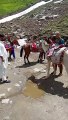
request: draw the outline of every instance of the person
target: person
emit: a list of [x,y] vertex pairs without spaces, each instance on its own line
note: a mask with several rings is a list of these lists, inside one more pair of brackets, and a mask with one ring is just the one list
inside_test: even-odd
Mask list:
[[0,82],[7,82],[6,75],[6,71],[8,63],[8,55],[5,47],[2,41],[0,41]]
[[11,48],[10,52],[9,53],[9,58],[11,61],[11,56],[12,54],[15,61],[15,53],[14,46],[13,42],[10,42]]
[[[56,48],[61,48],[65,46],[64,43],[65,45],[64,39],[61,38],[61,35],[59,31],[57,31],[55,32],[56,38],[56,46],[59,46]],[[60,73],[58,74],[61,75],[62,75],[63,69],[63,57],[64,53],[62,53],[60,57],[60,61],[58,65]],[[55,68],[55,72],[57,69],[57,64],[55,64],[55,67],[54,65]]]
[[65,43],[63,38],[61,38],[61,35],[59,31],[57,31],[55,32],[56,38],[56,44],[60,45],[64,45]]
[[51,40],[53,44],[54,42],[55,44],[56,38],[56,36],[54,32],[52,32],[51,31],[50,36],[48,39],[49,44],[50,42]]

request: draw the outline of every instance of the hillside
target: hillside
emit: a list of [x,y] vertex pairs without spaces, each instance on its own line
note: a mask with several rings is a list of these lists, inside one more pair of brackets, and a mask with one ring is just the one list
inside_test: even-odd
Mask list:
[[[20,55],[20,47],[15,47],[15,58],[14,60],[12,55],[11,58],[13,59],[8,62],[7,74],[7,78],[8,82],[2,82],[0,79],[0,120],[67,120],[68,118],[68,70],[68,63],[67,65],[68,59],[68,54],[66,50],[64,53],[64,62],[65,66],[63,66],[63,72],[61,76],[59,76],[59,69],[57,66],[57,71],[56,75],[50,74],[49,78],[47,79],[46,80],[47,70],[47,64],[46,55],[45,57],[45,61],[43,57],[43,63],[38,63],[39,53],[40,52],[31,52],[29,56],[29,58],[30,64],[25,64],[24,61],[24,46],[23,49],[23,54],[21,58]],[[56,31],[56,30],[60,31],[62,35],[67,35],[68,37],[68,0],[64,0],[60,3],[53,3],[57,1],[58,0],[53,0],[53,2],[52,2],[40,7],[37,9],[25,15],[15,19],[9,22],[1,23],[1,19],[0,22],[0,33],[4,34],[15,33],[11,35],[15,35],[22,38],[25,35],[36,35],[41,33],[42,34],[48,35],[52,31]],[[52,64],[51,63],[50,72],[52,74],[53,70]],[[6,20],[5,16],[0,16],[2,17]],[[1,58],[0,61],[0,66],[2,66],[1,63]],[[10,0],[2,0],[5,1],[12,1]],[[15,0],[18,1],[23,1],[21,0]],[[25,1],[30,1],[28,0],[22,0]],[[17,11],[14,13],[18,13]],[[21,12],[23,9],[22,7]],[[49,0],[44,0],[47,1]]]
[[24,9],[28,7],[29,6],[30,6],[38,1],[39,0],[0,0],[0,16],[2,16],[14,13],[14,12],[21,11],[21,9]]
[[36,34],[35,35],[40,33],[44,33],[46,34],[50,32],[51,31],[55,31],[57,30],[61,32],[61,34],[66,35],[68,35],[68,1],[66,0],[63,1],[63,2],[55,4],[55,3],[53,2],[57,0],[54,0],[54,1],[50,3],[38,8],[38,9],[35,10],[26,15],[16,19],[9,22],[3,23],[5,24],[0,24],[0,29],[1,27],[0,32],[3,33],[14,33],[18,35],[20,34],[21,35],[25,34],[27,35],[34,34],[32,35]]

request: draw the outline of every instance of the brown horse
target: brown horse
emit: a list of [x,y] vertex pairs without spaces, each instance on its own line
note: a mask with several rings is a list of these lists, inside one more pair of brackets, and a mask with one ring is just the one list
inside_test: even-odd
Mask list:
[[33,36],[33,40],[32,37],[30,41],[29,39],[28,42],[24,45],[21,47],[20,53],[20,57],[22,57],[23,49],[25,53],[24,56],[24,62],[26,65],[26,58],[27,60],[27,61],[30,65],[29,58],[30,52],[39,52],[40,54],[39,55],[38,62],[42,62],[43,57],[43,55],[45,60],[45,53],[42,47],[42,42],[41,41],[42,39],[47,40],[47,39],[46,35],[45,37]]
[[41,46],[42,45],[37,46],[36,43],[31,43],[33,44],[28,43],[24,45],[21,47],[20,53],[20,57],[22,57],[23,51],[23,49],[25,54],[24,55],[24,62],[26,65],[26,60],[27,58],[27,62],[30,64],[29,58],[30,52],[36,52],[34,53],[39,52],[40,52],[38,60],[38,62],[41,62],[42,60],[43,55],[45,54]]

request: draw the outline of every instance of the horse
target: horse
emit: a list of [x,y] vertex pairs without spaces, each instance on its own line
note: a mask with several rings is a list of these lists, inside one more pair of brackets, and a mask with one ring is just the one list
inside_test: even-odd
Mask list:
[[20,57],[22,57],[23,51],[24,49],[25,53],[24,58],[24,62],[26,65],[26,58],[28,62],[30,65],[29,59],[28,59],[31,51],[30,46],[30,44],[25,44],[27,45],[23,45],[21,48],[20,53]]
[[30,64],[29,58],[30,52],[40,52],[38,60],[38,62],[42,62],[43,55],[44,55],[44,59],[45,59],[45,55],[43,54],[45,54],[42,48],[40,40],[36,41],[37,40],[30,42],[32,41],[27,42],[23,39],[22,41],[19,41],[19,44],[23,44],[21,46],[20,53],[20,57],[22,57],[23,51],[24,49],[24,62],[26,65],[26,59],[29,64]]
[[[37,43],[27,43],[21,47],[20,53],[20,57],[22,57],[23,51],[23,49],[25,54],[24,55],[24,62],[26,65],[26,58],[29,65],[30,63],[29,58],[30,52],[36,52],[34,53],[39,52],[40,52],[40,53],[39,57],[38,62],[40,61],[41,63],[41,59],[43,58],[41,58],[44,53],[42,48],[41,47],[37,47],[36,44]],[[42,51],[42,56],[41,54]]]
[[[50,75],[50,71],[51,61],[53,65],[54,63],[54,61],[58,60],[58,62],[60,62],[60,58],[62,54],[63,53],[64,53],[63,58],[63,63],[65,67],[67,74],[68,72],[68,51],[67,47],[63,47],[55,50],[54,51],[52,55],[51,59],[48,59],[47,57],[47,71],[46,80]],[[49,48],[49,43],[48,45],[46,41],[46,44],[43,40],[42,43],[42,47],[45,53],[47,53],[47,52]],[[54,67],[54,74],[56,74],[56,71]]]

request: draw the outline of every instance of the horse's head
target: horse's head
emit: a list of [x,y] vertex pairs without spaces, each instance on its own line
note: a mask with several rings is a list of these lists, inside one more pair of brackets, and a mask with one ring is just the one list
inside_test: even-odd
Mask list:
[[49,44],[44,40],[42,40],[42,47],[45,53],[48,49],[49,47]]

